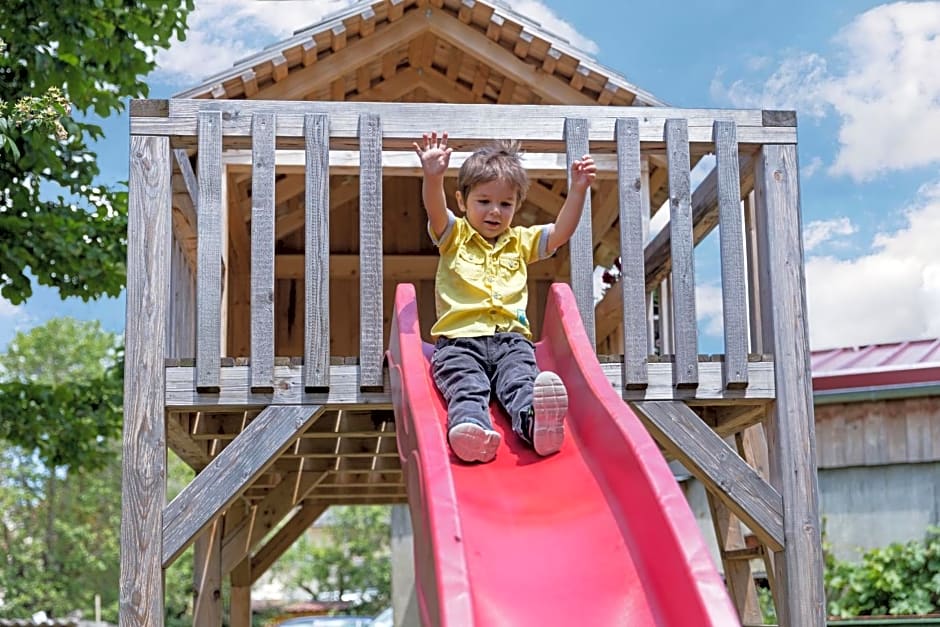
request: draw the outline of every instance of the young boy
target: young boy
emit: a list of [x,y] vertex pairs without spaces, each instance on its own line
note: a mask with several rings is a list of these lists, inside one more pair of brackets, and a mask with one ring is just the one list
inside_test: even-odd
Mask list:
[[529,227],[511,226],[515,212],[523,202],[529,183],[515,142],[498,142],[475,151],[459,169],[456,195],[457,205],[464,217],[457,217],[447,208],[443,182],[452,150],[447,145],[447,133],[423,134],[423,146],[413,143],[423,168],[423,201],[427,212],[429,233],[441,254],[436,277],[436,306],[438,318],[430,333],[438,338],[431,362],[434,381],[448,403],[448,441],[456,456],[465,461],[490,462],[495,456],[502,436],[492,428],[489,412],[490,397],[493,392],[511,419],[513,431],[543,456],[557,452],[563,443],[567,396],[562,380],[554,372],[538,372],[526,311],[527,301],[527,264],[547,258],[569,240],[578,224],[587,192],[597,173],[594,161],[588,154],[572,165],[570,191],[554,223]]

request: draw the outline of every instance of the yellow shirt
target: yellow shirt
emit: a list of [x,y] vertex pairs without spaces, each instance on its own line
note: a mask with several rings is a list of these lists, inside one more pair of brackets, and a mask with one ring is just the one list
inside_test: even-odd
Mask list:
[[501,332],[518,332],[531,339],[532,335],[526,314],[527,300],[527,264],[552,256],[546,248],[553,225],[509,228],[492,245],[462,217],[457,218],[448,209],[448,225],[438,241],[428,225],[428,230],[439,249],[440,256],[435,283],[437,321],[431,330],[432,337],[444,336],[449,338],[486,336]]

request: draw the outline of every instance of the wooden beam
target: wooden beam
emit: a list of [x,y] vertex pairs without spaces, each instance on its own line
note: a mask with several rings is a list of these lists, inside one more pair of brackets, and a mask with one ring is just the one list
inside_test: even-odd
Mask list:
[[286,524],[279,529],[277,533],[260,548],[251,559],[251,584],[255,583],[277,560],[322,514],[329,506],[322,504],[310,504],[306,503],[296,511],[296,512]]
[[362,91],[349,100],[358,101],[396,101],[415,87],[422,78],[414,67],[409,67],[380,82],[366,91]]
[[765,145],[757,159],[755,183],[759,246],[765,350],[777,356],[776,371],[777,398],[769,425],[769,442],[771,482],[779,491],[787,508],[785,527],[786,546],[776,561],[777,577],[783,602],[776,608],[782,624],[818,627],[826,625],[826,617],[816,469],[814,414],[807,321],[803,250],[801,239],[797,149],[795,145]]
[[639,417],[659,444],[684,465],[716,496],[756,534],[759,539],[774,550],[780,551],[784,545],[784,528],[783,501],[779,493],[770,486],[686,405],[678,401],[646,401],[633,403]]
[[274,460],[297,436],[308,428],[323,412],[323,406],[271,406],[262,411],[235,440],[220,453],[164,510],[162,565],[167,568],[202,530],[225,510]]
[[130,141],[128,235],[126,356],[127,372],[124,382],[123,476],[122,483],[119,611],[121,625],[125,627],[149,627],[164,624],[164,584],[161,554],[162,507],[166,492],[166,449],[164,411],[165,370],[163,360],[169,297],[168,290],[170,271],[171,158],[168,138],[132,137]]
[[595,100],[576,90],[557,79],[538,70],[520,59],[512,51],[507,50],[485,35],[462,25],[448,16],[436,12],[426,18],[433,33],[452,44],[461,46],[468,55],[489,66],[495,68],[517,83],[524,84],[548,102],[575,104],[596,104]]
[[[298,471],[286,474],[278,485],[269,491],[259,504],[254,507],[250,515],[226,531],[225,535],[221,542],[221,571],[224,576],[230,573],[237,565],[250,556],[256,545],[272,530],[309,494],[327,477],[325,472]],[[298,468],[309,462],[299,461]]]
[[[275,225],[276,239],[282,239],[303,228],[305,221],[305,211],[302,205],[297,209],[289,211],[280,210],[277,214]],[[358,179],[349,179],[330,188],[330,211],[334,210],[359,196],[359,190]],[[297,193],[287,198],[288,200],[304,192],[303,177],[293,183],[297,189]]]
[[287,80],[269,86],[261,90],[260,94],[264,99],[281,100],[295,100],[325,87],[337,79],[355,71],[358,67],[376,57],[390,52],[400,46],[402,41],[409,41],[426,29],[424,16],[414,13],[394,22],[382,29],[377,29],[373,35],[359,39],[341,49],[318,60],[316,64],[295,70]]
[[222,520],[216,518],[196,540],[193,555],[193,627],[222,627],[222,578],[220,570],[220,549],[219,542],[221,538]]

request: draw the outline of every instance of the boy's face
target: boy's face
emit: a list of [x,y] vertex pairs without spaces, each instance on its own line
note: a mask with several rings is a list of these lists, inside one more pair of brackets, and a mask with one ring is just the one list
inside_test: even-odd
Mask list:
[[492,243],[504,232],[510,227],[518,203],[518,193],[514,186],[508,182],[497,179],[476,185],[469,192],[465,199],[459,191],[456,194],[459,207],[465,214],[470,225],[486,239]]

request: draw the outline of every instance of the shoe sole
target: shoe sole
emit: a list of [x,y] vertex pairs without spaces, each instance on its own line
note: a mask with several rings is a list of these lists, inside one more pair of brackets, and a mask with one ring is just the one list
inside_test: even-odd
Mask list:
[[534,382],[533,397],[534,421],[532,441],[537,454],[544,456],[554,454],[560,450],[564,441],[565,433],[564,423],[568,405],[568,398],[566,389],[559,376],[555,373],[546,371],[539,374]]
[[448,440],[452,450],[459,459],[466,462],[489,462],[495,458],[502,436],[496,431],[485,429],[473,423],[464,423],[452,427],[448,433]]

